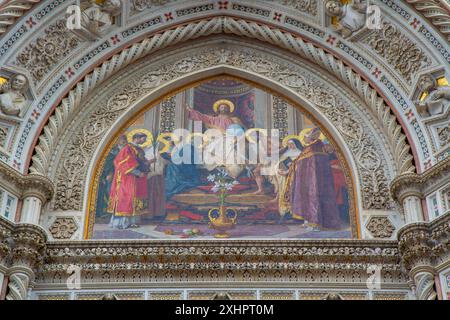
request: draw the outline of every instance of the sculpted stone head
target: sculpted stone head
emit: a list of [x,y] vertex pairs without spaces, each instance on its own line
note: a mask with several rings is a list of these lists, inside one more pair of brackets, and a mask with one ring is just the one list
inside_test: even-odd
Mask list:
[[327,1],[325,6],[327,11],[328,15],[333,16],[340,16],[342,13],[342,4],[337,0],[331,0]]
[[114,15],[118,13],[120,9],[121,5],[121,1],[119,0],[107,0],[103,3],[102,10],[104,11]]
[[13,76],[11,80],[11,88],[14,90],[19,91],[23,91],[26,87],[28,82],[26,78],[23,75],[19,74],[14,76]]
[[433,89],[435,85],[435,81],[433,77],[430,75],[424,75],[419,81],[418,86],[421,91],[426,92],[427,92]]

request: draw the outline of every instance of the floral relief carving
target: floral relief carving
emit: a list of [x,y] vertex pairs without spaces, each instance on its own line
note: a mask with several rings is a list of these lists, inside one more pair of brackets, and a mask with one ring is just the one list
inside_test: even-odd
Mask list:
[[58,218],[57,217],[51,226],[50,226],[49,230],[52,235],[54,239],[62,240],[63,239],[70,239],[77,230],[79,228],[73,218],[59,217]]
[[285,6],[291,7],[302,12],[304,12],[313,15],[317,15],[317,0],[274,0]]
[[[298,244],[282,243],[263,245],[250,241],[244,246],[220,245],[216,242],[191,241],[169,245],[165,242],[140,243],[124,241],[105,246],[94,243],[87,243],[74,245],[54,243],[47,251],[47,262],[42,270],[40,281],[46,283],[55,283],[59,281],[57,275],[66,271],[66,264],[75,263],[85,270],[83,282],[94,282],[98,281],[106,283],[116,281],[140,283],[164,281],[178,282],[205,281],[239,281],[245,279],[268,282],[292,280],[298,282],[306,281],[322,282],[325,277],[331,282],[338,278],[343,282],[358,283],[367,279],[367,265],[375,262],[382,263],[384,269],[390,276],[383,275],[383,282],[404,282],[398,263],[398,251],[394,243],[369,244],[361,246],[357,241],[348,242],[344,245],[320,241],[311,241]],[[240,261],[243,255],[255,257],[258,262]],[[141,260],[142,255],[146,257],[145,261]],[[109,271],[105,278],[105,270]]]
[[9,129],[5,127],[1,126],[0,127],[0,146],[4,147],[7,141],[7,140]]
[[396,27],[389,23],[385,22],[380,30],[371,35],[368,41],[369,46],[377,53],[387,60],[388,63],[393,66],[400,75],[410,83],[412,82],[412,77],[420,70],[431,65],[431,60],[418,45],[418,44],[408,38]]
[[377,148],[364,129],[363,123],[333,91],[318,80],[302,75],[300,70],[294,71],[294,66],[281,65],[267,57],[264,57],[252,50],[240,50],[226,51],[213,48],[191,56],[185,57],[178,61],[161,65],[156,69],[150,70],[145,75],[138,76],[109,99],[106,103],[92,113],[90,117],[72,138],[66,147],[57,175],[57,187],[53,210],[80,210],[83,202],[82,196],[85,182],[85,169],[90,161],[96,147],[106,131],[117,118],[135,101],[157,86],[186,74],[223,63],[235,67],[254,72],[292,88],[316,104],[335,125],[344,137],[358,162],[362,179],[364,207],[370,209],[385,209],[390,207],[392,202],[390,198],[388,183]]
[[170,2],[172,0],[133,0],[131,1],[133,9],[140,12],[151,8],[161,6],[166,4]]
[[371,217],[366,227],[375,238],[390,238],[394,232],[395,228],[387,217],[382,217],[374,216],[372,217]]
[[445,127],[440,127],[436,130],[438,135],[440,146],[443,147],[450,143],[450,130],[448,126],[443,126]]
[[80,41],[75,35],[67,30],[65,20],[58,20],[55,24],[49,27],[45,32],[45,36],[39,38],[35,41],[27,46],[23,51],[18,54],[16,62],[17,65],[29,70],[34,80],[39,81],[58,63],[69,54],[79,45]]

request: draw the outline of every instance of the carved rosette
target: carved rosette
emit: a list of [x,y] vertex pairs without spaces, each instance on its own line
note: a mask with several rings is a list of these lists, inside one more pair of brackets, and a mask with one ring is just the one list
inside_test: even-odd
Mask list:
[[395,229],[388,217],[376,216],[372,216],[366,226],[368,230],[369,230],[373,237],[378,238],[390,238],[392,235]]
[[70,217],[58,217],[49,228],[49,230],[52,235],[53,239],[64,240],[71,239],[73,235],[78,229],[78,227],[74,219]]

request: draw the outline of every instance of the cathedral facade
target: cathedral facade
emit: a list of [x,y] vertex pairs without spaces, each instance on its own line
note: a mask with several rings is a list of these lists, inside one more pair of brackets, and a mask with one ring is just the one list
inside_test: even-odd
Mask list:
[[107,299],[160,300],[226,299],[349,300],[450,300],[449,226],[450,222],[450,6],[446,0],[348,0],[274,0],[270,1],[160,0],[23,0],[0,3],[0,300],[90,300]]

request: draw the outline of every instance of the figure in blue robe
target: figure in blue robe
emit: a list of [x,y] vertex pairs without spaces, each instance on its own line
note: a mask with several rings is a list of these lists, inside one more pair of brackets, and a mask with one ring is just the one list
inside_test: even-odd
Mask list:
[[194,161],[196,150],[192,144],[183,144],[185,145],[173,148],[171,153],[166,153],[162,154],[163,158],[169,161],[166,167],[165,176],[165,190],[166,200],[169,200],[173,195],[178,194],[186,190],[194,188],[201,185],[197,166]]

